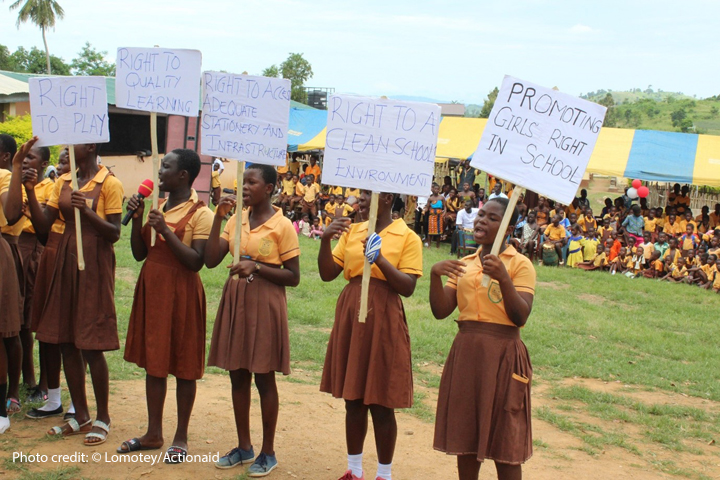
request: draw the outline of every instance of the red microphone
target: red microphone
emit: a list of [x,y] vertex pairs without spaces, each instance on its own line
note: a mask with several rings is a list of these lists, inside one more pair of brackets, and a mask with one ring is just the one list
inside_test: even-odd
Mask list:
[[[151,196],[154,188],[154,185],[151,179],[145,179],[141,184],[138,189],[138,196],[140,201],[144,200],[147,197]],[[135,211],[128,209],[125,217],[123,218],[122,223],[123,226],[127,226]]]

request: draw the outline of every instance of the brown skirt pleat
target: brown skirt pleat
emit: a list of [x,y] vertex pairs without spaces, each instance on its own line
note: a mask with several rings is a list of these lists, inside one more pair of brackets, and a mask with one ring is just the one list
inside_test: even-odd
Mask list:
[[17,270],[17,266],[11,245],[2,237],[0,239],[0,338],[9,338],[18,335],[22,322],[22,299]]
[[379,405],[391,408],[408,408],[412,406],[413,396],[413,383],[409,332],[402,302],[399,295],[384,281],[371,277],[368,302],[368,315],[365,324],[358,321],[361,291],[361,277],[355,277],[346,285],[337,302],[335,320],[328,345],[323,371],[320,390],[346,400],[363,400],[364,405]]
[[280,372],[286,375],[290,374],[290,350],[286,294],[285,287],[275,284],[256,275],[250,284],[244,278],[234,279],[230,276],[225,284],[214,326],[208,360],[208,365],[231,371],[242,369],[261,374],[273,372]]
[[459,321],[459,328],[445,365],[440,384],[434,439],[434,449],[453,455],[476,455],[478,461],[489,459],[508,464],[522,464],[532,456],[532,442],[530,388],[532,377],[532,368],[526,347],[520,339],[519,329],[515,327],[474,321]]
[[36,338],[40,341],[52,344],[72,343],[77,348],[83,350],[109,351],[119,349],[116,314],[114,302],[115,256],[112,244],[83,224],[83,249],[86,266],[84,271],[78,270],[75,226],[67,222],[65,232],[61,237],[51,275],[44,307],[37,326]]
[[202,378],[204,372],[206,320],[206,297],[199,274],[177,265],[177,260],[162,262],[162,258],[152,258],[148,257],[141,270],[136,286],[125,346],[124,359],[145,369],[149,375],[162,378],[172,375],[183,380],[196,380]]
[[32,233],[22,232],[19,238],[18,247],[22,259],[24,282],[24,299],[23,328],[29,328],[31,324],[31,319],[32,301],[36,280],[38,266],[44,247],[38,240],[36,235]]
[[50,232],[45,246],[40,257],[36,274],[30,310],[30,324],[32,331],[36,332],[45,306],[56,260],[58,247],[62,238],[62,234]]

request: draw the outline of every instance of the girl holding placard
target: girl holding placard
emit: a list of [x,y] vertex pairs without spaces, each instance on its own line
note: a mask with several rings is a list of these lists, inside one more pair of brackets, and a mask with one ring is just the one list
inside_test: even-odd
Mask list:
[[[397,436],[397,427],[394,409],[411,407],[413,398],[412,371],[410,351],[410,340],[401,296],[408,297],[414,293],[417,279],[422,275],[422,242],[402,219],[392,220],[393,193],[382,193],[378,195],[377,219],[372,248],[365,251],[365,245],[368,240],[368,221],[352,224],[349,218],[338,218],[324,231],[317,261],[322,281],[330,282],[342,273],[349,282],[338,299],[334,323],[327,350],[320,390],[345,400],[348,468],[341,480],[363,479],[362,457],[369,411],[373,420],[379,465],[377,478],[391,479],[391,468]],[[365,324],[359,321],[361,282],[366,256],[373,263],[368,298],[368,314]],[[371,195],[369,191],[361,191],[359,198],[359,214],[368,219]],[[339,235],[340,239],[335,248],[331,248],[331,240]]]
[[[247,209],[241,211],[242,230],[240,246],[241,260],[233,264],[223,290],[212,336],[208,365],[222,368],[229,371],[232,387],[232,396],[239,446],[232,449],[215,464],[217,468],[228,469],[238,465],[252,463],[248,471],[250,478],[268,475],[277,465],[274,446],[279,404],[275,372],[290,373],[290,356],[287,305],[285,288],[297,286],[300,280],[299,251],[298,237],[289,219],[285,217],[282,210],[272,205],[272,199],[277,179],[277,171],[272,166],[254,163],[245,170],[241,193],[243,204]],[[235,205],[236,201],[233,195],[221,199],[215,211],[215,217],[205,251],[205,263],[208,268],[213,268],[220,264],[229,252],[234,252],[237,213],[230,218],[221,234],[222,221]],[[263,442],[260,454],[255,458],[250,436],[249,414],[251,401],[250,397],[253,374],[260,395],[263,429]]]
[[[109,388],[108,370],[103,351],[119,349],[114,298],[115,255],[112,245],[119,240],[123,195],[122,183],[103,166],[97,164],[98,144],[82,144],[72,146],[77,164],[79,191],[73,191],[70,184],[71,174],[60,176],[45,209],[41,207],[35,196],[28,191],[28,199],[33,225],[40,235],[47,234],[58,217],[62,216],[67,224],[57,249],[56,258],[44,307],[38,322],[36,338],[40,341],[60,345],[68,385],[76,413],[65,425],[51,429],[47,434],[63,436],[85,434],[85,445],[92,446],[104,443],[110,430],[110,418],[108,406]],[[85,359],[90,369],[97,407],[97,419],[92,425],[87,403],[85,384]],[[82,226],[82,243],[87,264],[85,270],[78,269],[74,208],[80,211]]]
[[[182,463],[186,457],[188,448],[188,428],[196,394],[196,381],[203,376],[205,359],[206,301],[204,289],[199,274],[204,262],[204,251],[214,215],[199,198],[192,186],[201,169],[201,161],[196,152],[188,149],[175,149],[162,159],[159,171],[159,190],[168,193],[167,201],[149,212],[146,224],[142,226],[144,209],[142,197],[135,195],[128,201],[128,210],[134,211],[131,238],[131,247],[135,260],[144,262],[135,290],[124,355],[124,359],[146,369],[146,400],[148,412],[148,427],[144,436],[125,441],[116,452],[123,453],[160,448],[163,444],[163,410],[167,389],[167,376],[174,375],[177,383],[177,428],[171,445],[167,450],[166,463]],[[151,247],[150,234],[151,227],[159,233],[155,245]]]
[[[497,235],[506,236],[512,232],[518,216],[517,209],[513,212],[509,228],[502,232],[498,231],[509,202],[505,198],[493,198],[480,209],[474,225],[474,240],[479,245],[478,252],[459,261],[448,260],[435,264],[431,270],[430,303],[434,317],[444,319],[459,307],[458,332],[444,367],[439,394],[435,428],[434,449],[456,456],[460,480],[477,480],[482,462],[486,459],[494,459],[500,480],[513,480],[522,478],[521,464],[532,456],[530,389],[532,369],[527,350],[520,338],[520,328],[525,325],[532,309],[535,285],[535,271],[530,260],[508,245],[503,245],[498,256],[482,253],[490,251]],[[481,286],[484,273],[492,279],[488,287]],[[450,278],[443,287],[442,276]]]

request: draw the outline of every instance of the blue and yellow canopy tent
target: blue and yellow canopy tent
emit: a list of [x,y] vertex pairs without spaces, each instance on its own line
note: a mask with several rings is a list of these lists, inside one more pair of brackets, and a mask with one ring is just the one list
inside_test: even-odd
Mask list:
[[[647,181],[702,185],[720,187],[720,136],[703,135],[657,131],[610,128],[602,128],[588,167],[588,172]],[[456,117],[443,117],[439,129],[436,157],[437,162],[444,162],[450,159],[463,160],[472,158],[488,119]],[[315,110],[311,114],[291,108],[289,139],[297,143],[290,143],[290,151],[305,151],[325,148],[325,143],[327,111]]]

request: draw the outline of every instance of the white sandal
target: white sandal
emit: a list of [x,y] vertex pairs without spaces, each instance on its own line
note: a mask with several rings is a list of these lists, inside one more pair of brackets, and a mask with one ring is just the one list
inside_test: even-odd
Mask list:
[[54,426],[48,433],[48,435],[53,436],[57,436],[61,435],[64,437],[83,434],[88,432],[82,431],[80,430],[84,427],[90,424],[91,419],[80,425],[75,418],[72,418],[67,421],[66,425],[70,426],[70,431],[68,431],[63,428],[65,426]]
[[[90,432],[85,435],[84,444],[87,446],[93,446],[100,445],[106,442],[108,434],[110,433],[110,426],[99,420],[96,420],[91,426],[99,428],[105,432],[104,434],[102,433]],[[88,439],[98,439],[101,441],[93,442],[88,442]]]

